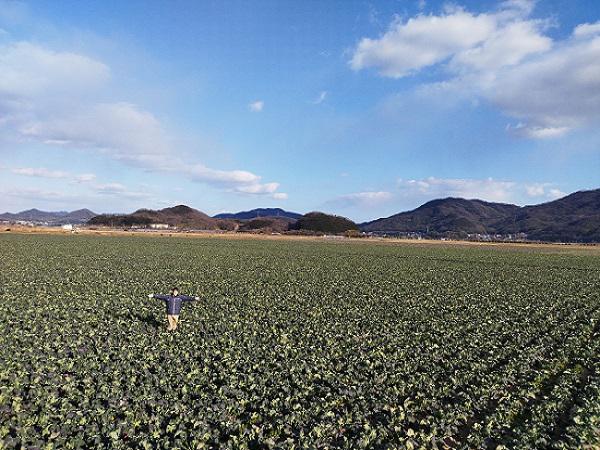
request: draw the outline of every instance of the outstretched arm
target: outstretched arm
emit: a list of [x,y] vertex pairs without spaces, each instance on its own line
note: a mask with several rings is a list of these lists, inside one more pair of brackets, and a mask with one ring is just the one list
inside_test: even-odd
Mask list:
[[153,298],[163,300],[167,300],[169,296],[157,294],[149,294],[148,296],[149,298]]
[[195,301],[199,300],[199,297],[194,297],[182,295],[180,296],[183,301]]

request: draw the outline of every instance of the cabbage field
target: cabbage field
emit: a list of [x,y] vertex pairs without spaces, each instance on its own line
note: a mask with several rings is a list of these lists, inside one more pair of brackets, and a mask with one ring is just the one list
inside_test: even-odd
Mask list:
[[[309,240],[91,236],[0,234],[0,448],[272,449],[523,448],[596,448],[600,445],[600,249],[398,244]],[[147,298],[149,293],[165,293],[176,283],[184,294],[201,296],[201,301],[185,305],[178,330],[167,333],[162,301]]]

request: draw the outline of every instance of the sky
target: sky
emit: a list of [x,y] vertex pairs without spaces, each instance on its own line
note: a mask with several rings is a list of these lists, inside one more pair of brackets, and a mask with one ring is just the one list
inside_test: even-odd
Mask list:
[[185,204],[210,214],[274,206],[303,213],[318,210],[365,221],[415,208],[428,200],[451,196],[527,205],[550,201],[575,191],[600,188],[600,2],[594,0],[435,1],[431,0],[309,0],[99,1],[63,0],[59,2],[0,0],[0,212],[29,209],[66,210],[89,208],[96,212],[115,213]]

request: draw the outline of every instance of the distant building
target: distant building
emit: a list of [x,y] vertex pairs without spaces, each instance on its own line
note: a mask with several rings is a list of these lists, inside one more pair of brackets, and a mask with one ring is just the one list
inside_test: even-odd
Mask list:
[[62,229],[68,231],[73,231],[73,227],[74,228],[72,224],[65,224],[61,226]]
[[160,224],[150,224],[150,228],[155,229],[168,229],[169,227],[169,225],[167,224],[162,224],[158,223]]

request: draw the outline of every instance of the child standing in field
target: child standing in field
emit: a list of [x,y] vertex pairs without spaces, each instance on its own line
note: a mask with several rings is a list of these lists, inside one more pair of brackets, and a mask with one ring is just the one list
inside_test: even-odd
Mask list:
[[149,294],[147,297],[159,299],[165,301],[168,325],[167,330],[172,331],[176,330],[183,302],[194,301],[200,300],[198,296],[194,297],[182,295],[179,295],[179,290],[176,286],[171,289],[170,295],[163,295]]

